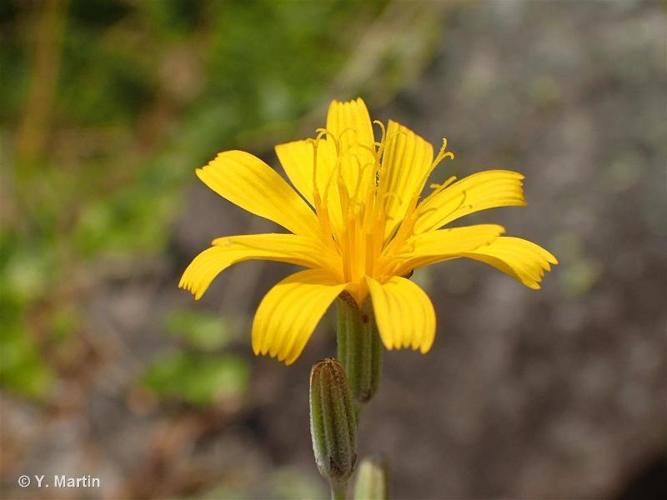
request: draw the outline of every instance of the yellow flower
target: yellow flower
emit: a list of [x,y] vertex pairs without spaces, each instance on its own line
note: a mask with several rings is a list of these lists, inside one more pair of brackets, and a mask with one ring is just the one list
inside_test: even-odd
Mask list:
[[291,263],[308,268],[283,279],[266,294],[259,306],[252,327],[252,344],[255,354],[268,354],[290,365],[297,359],[325,311],[344,290],[360,305],[370,296],[381,339],[387,349],[411,347],[427,353],[434,341],[436,324],[433,306],[427,294],[418,285],[406,278],[415,268],[462,257],[485,262],[536,290],[545,272],[557,262],[554,256],[538,245],[524,239],[502,236],[505,228],[491,223],[443,229],[446,225],[468,214],[500,206],[525,206],[521,173],[497,169],[477,173],[457,181],[453,176],[421,199],[421,193],[433,169],[443,160],[455,156],[446,150],[447,140],[434,158],[433,146],[407,128],[390,120],[386,128],[380,123],[381,139],[376,143],[370,116],[362,99],[346,102],[333,101],[329,107],[326,126],[315,138],[278,145],[275,151],[292,186],[260,159],[243,151],[225,151],[195,173],[214,192],[253,214],[272,220],[292,233],[219,237],[186,268],[179,285],[200,298],[218,273],[236,263],[256,259]]

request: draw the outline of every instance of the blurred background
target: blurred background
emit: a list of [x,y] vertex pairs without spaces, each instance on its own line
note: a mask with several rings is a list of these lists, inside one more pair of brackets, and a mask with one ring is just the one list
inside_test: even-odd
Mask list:
[[[328,494],[314,466],[308,430],[307,383],[311,363],[334,352],[333,318],[326,317],[298,362],[290,367],[250,354],[249,322],[261,297],[278,280],[294,270],[288,265],[256,262],[237,265],[218,278],[200,303],[176,288],[179,276],[191,258],[216,236],[276,230],[213,194],[197,181],[193,171],[223,149],[247,149],[277,166],[272,145],[310,135],[323,124],[328,100],[364,96],[376,118],[396,118],[436,144],[446,135],[458,158],[433,174],[436,181],[497,166],[525,172],[528,209],[502,209],[467,218],[505,224],[509,232],[542,243],[561,260],[537,294],[478,262],[451,262],[415,275],[432,296],[440,322],[435,346],[427,356],[405,351],[386,353],[382,388],[363,416],[359,454],[384,453],[390,465],[392,497],[408,499],[553,498],[667,498],[667,182],[665,164],[667,156],[667,15],[664,1],[372,1],[4,0],[0,4],[0,491],[2,499],[325,498]],[[101,479],[101,489],[21,489],[16,485],[19,474],[90,475]]]

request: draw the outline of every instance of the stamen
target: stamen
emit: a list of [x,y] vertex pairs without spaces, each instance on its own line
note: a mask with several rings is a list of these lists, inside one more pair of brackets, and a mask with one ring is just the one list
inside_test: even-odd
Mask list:
[[438,153],[434,159],[430,168],[426,171],[424,176],[420,184],[423,186],[426,182],[428,178],[436,167],[445,159],[454,159],[455,157],[454,153],[446,150],[448,142],[446,138],[442,138],[442,145]]
[[381,135],[380,144],[384,143],[386,132],[385,126],[384,125],[381,121],[377,120],[375,120],[372,122],[374,125],[378,125],[381,131]]
[[365,232],[365,260],[363,269],[365,270],[366,274],[373,275],[375,263],[374,243],[376,238],[375,239],[372,232]]
[[338,189],[340,205],[341,205],[341,213],[344,220],[349,217],[349,203],[350,197],[344,179],[340,162],[340,159],[337,164],[336,173],[337,171],[336,180],[336,184]]
[[429,186],[430,188],[434,190],[430,195],[440,192],[445,189],[453,183],[458,178],[455,176],[451,176],[442,183],[440,184],[434,183]]
[[[446,150],[448,142],[446,138],[443,138],[441,148],[439,152],[436,156],[430,168],[424,174],[419,185],[424,186],[429,177],[438,164],[445,159],[454,159],[454,153]],[[407,213],[412,213],[416,210],[421,190],[415,194],[410,203]],[[452,177],[443,183],[445,186],[449,183],[453,182]]]
[[325,128],[319,128],[315,130],[318,132],[318,136],[319,138],[321,133],[322,134],[326,135],[327,140],[332,140],[335,146],[336,150],[337,156],[340,156],[341,150],[340,139],[339,141],[340,137],[337,137],[327,129]]
[[372,163],[367,163],[362,166],[359,159],[355,154],[354,158],[357,162],[359,166],[358,170],[358,174],[354,191],[353,202],[360,206],[364,205],[360,198],[360,190],[361,186],[364,176],[365,171],[370,167],[375,165]]
[[349,133],[352,132],[354,139],[353,141],[355,144],[358,143],[357,138],[357,132],[356,128],[352,127],[350,127],[340,132],[339,139],[340,137],[341,142],[344,135]]
[[[432,227],[435,227],[439,225],[441,221],[448,219],[451,215],[463,208],[467,199],[467,191],[463,190],[461,193],[462,198],[456,206],[445,215],[439,218],[437,223],[433,224]],[[443,203],[439,205],[432,207],[418,210],[420,217],[432,212],[436,212],[442,209],[450,200],[448,200]],[[421,206],[427,206],[424,202]],[[468,205],[469,208],[472,208],[472,205]]]
[[407,132],[406,131],[399,128],[398,130],[394,131],[391,135],[385,136],[383,136],[383,145],[385,145],[385,149],[386,149],[386,145],[390,143],[392,141],[397,137],[402,135],[403,136],[408,136]]
[[447,150],[448,141],[447,138],[442,138],[442,145],[440,149],[433,162],[431,169],[432,170],[441,162],[446,159],[454,159],[456,155],[452,152]]
[[395,234],[388,241],[388,243],[385,247],[382,252],[383,255],[390,255],[396,248],[400,249],[405,241],[407,241],[412,234],[417,218],[417,212],[412,209],[399,225],[397,230],[395,230]]
[[[385,141],[386,131],[384,124],[378,120],[374,120],[373,123],[374,125],[378,125],[380,129],[380,140],[374,142],[375,149],[374,154],[376,162],[380,166],[380,159],[383,153]],[[379,183],[379,167],[377,172],[376,173],[377,183]]]
[[[389,211],[387,207],[390,199],[396,199],[398,202],[399,207],[402,203],[402,199],[397,193],[393,192],[384,192],[381,197],[381,201],[385,211]],[[391,214],[387,214],[388,218]]]

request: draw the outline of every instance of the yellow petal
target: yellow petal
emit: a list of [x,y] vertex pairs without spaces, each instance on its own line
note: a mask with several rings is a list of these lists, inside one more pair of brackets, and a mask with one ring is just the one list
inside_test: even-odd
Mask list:
[[367,108],[364,102],[360,97],[355,100],[344,102],[334,100],[330,105],[328,111],[326,129],[331,134],[344,145],[357,144],[372,148],[374,148],[374,136],[369,113]]
[[502,170],[490,170],[473,174],[443,189],[435,191],[424,200],[419,206],[419,216],[415,226],[415,231],[419,233],[438,228],[463,216],[486,209],[508,206],[525,206],[522,181],[524,176],[517,172]]
[[383,284],[371,278],[367,278],[376,320],[382,341],[387,349],[404,348],[410,347],[414,350],[418,349],[425,354],[432,346],[435,336],[435,314],[433,306],[427,294],[416,284],[405,278],[395,276]]
[[314,179],[314,142],[306,140],[301,140],[278,145],[275,147],[275,151],[282,166],[286,174],[295,188],[313,205]]
[[178,287],[189,290],[198,300],[202,296],[214,278],[222,271],[234,264],[248,260],[257,259],[284,262],[307,267],[314,267],[339,266],[336,262],[328,262],[328,258],[335,258],[328,249],[323,248],[316,240],[304,236],[288,234],[259,234],[255,235],[231,236],[214,240],[214,245],[197,255],[184,272]]
[[252,329],[252,343],[254,353],[275,357],[289,365],[298,358],[317,325],[329,306],[345,287],[322,270],[308,270],[291,275],[274,286],[266,295],[260,304],[254,319]]
[[489,224],[476,225],[431,231],[414,236],[407,241],[404,247],[404,252],[394,255],[394,261],[399,263],[398,267],[390,269],[391,274],[404,275],[416,268],[458,257],[466,253],[474,250],[493,241],[505,231],[501,225]]
[[221,153],[205,167],[197,170],[198,177],[211,189],[231,202],[254,214],[273,221],[295,233],[304,234],[315,234],[317,230],[317,219],[310,208],[279,174],[257,157],[242,151],[227,151]]
[[463,256],[486,263],[516,279],[531,289],[539,289],[544,272],[551,270],[551,264],[558,264],[557,259],[549,252],[540,246],[527,240],[514,237],[499,237],[489,244],[467,253]]
[[[333,140],[316,139],[298,141],[277,145],[275,151],[289,179],[295,187],[311,205],[319,210],[326,210],[331,222],[335,227],[340,229],[342,225],[342,217],[339,193],[336,187],[336,169],[337,155]],[[322,205],[318,207],[316,202],[315,177],[317,177],[317,194]]]
[[[352,101],[344,102],[334,101],[330,104],[327,117],[327,140],[334,142],[337,152],[339,181],[347,192],[347,196],[351,201],[361,202],[365,200],[369,189],[374,188],[377,159],[372,125],[368,111],[364,102],[359,98]],[[336,188],[336,182],[332,185]]]
[[380,184],[388,219],[385,236],[391,234],[395,228],[405,216],[410,204],[415,196],[419,195],[430,172],[433,160],[433,148],[429,143],[404,126],[390,120],[387,128],[385,140],[385,147],[382,160],[382,167]]

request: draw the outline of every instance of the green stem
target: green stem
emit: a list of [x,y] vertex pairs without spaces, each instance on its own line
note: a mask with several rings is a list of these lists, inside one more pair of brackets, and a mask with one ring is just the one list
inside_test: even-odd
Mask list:
[[358,468],[357,474],[353,490],[353,498],[359,499],[388,500],[388,489],[387,466],[385,460],[377,456],[371,456],[363,459]]
[[347,482],[340,482],[330,481],[331,492],[331,496],[332,500],[346,500],[346,494],[348,485]]
[[362,308],[358,307],[353,298],[344,293],[337,301],[338,317],[337,339],[338,349],[338,358],[345,369],[349,385],[358,407],[363,403],[368,402],[377,391],[381,376],[382,358],[382,349],[381,342],[377,329],[371,304],[368,300]]

